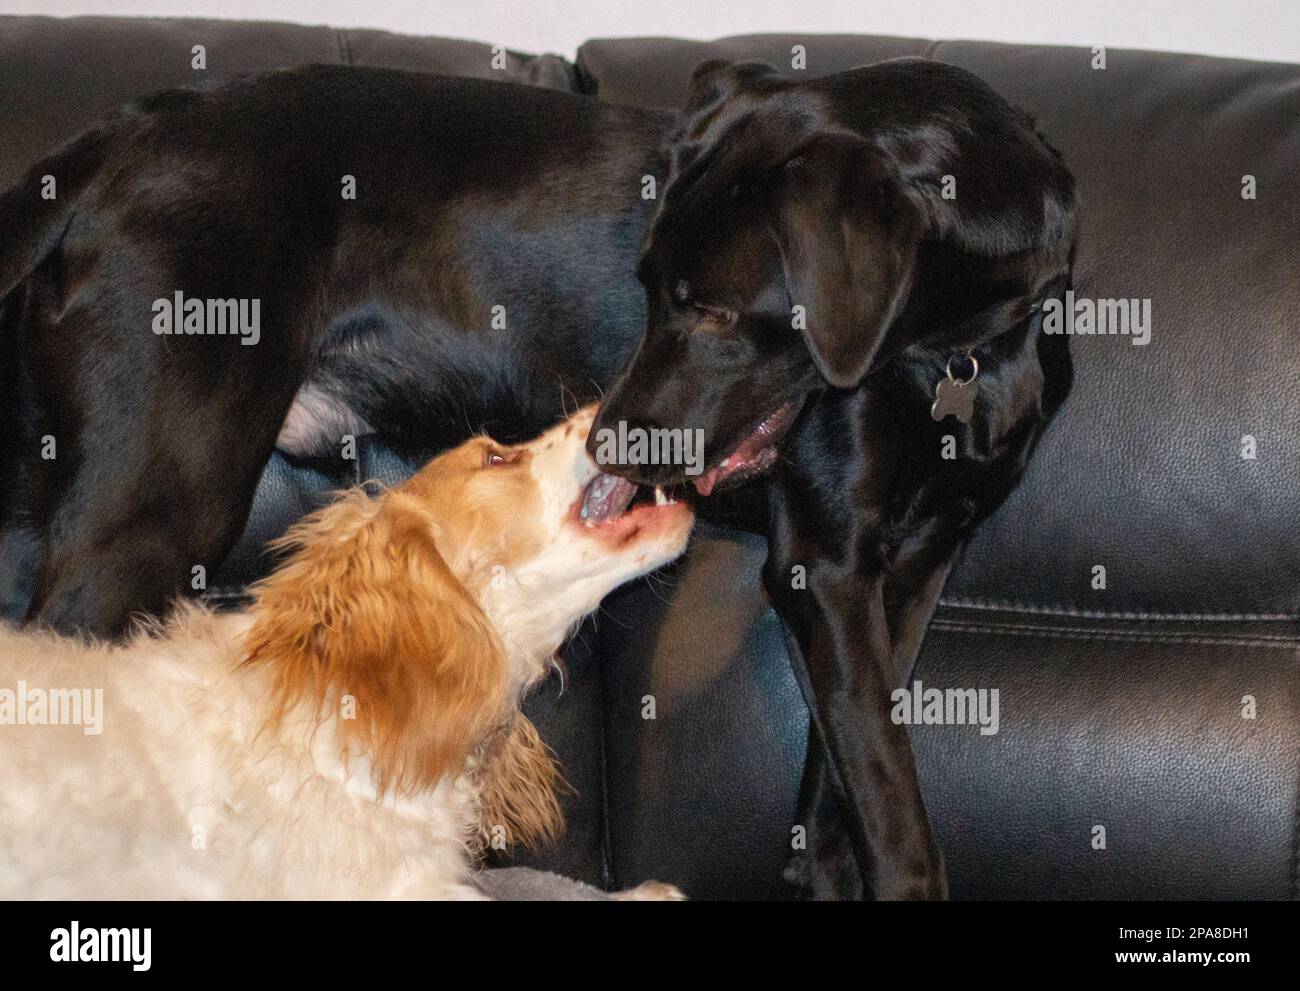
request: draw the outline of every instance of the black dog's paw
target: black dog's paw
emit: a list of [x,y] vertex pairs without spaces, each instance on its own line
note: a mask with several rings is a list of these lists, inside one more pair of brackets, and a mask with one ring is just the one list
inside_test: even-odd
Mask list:
[[796,853],[791,858],[783,870],[782,875],[784,881],[799,890],[802,894],[806,894],[810,884],[809,858],[806,854]]
[[859,901],[865,898],[865,890],[851,855],[833,858],[830,864],[817,869],[810,853],[795,853],[782,871],[784,881],[796,889],[798,898],[807,901]]

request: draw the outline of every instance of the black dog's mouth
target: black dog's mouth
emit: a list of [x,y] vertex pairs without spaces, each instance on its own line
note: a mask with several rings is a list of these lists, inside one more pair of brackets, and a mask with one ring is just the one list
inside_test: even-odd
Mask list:
[[727,455],[715,466],[694,479],[695,490],[702,496],[709,496],[719,485],[749,479],[767,470],[777,459],[777,446],[795,419],[800,404],[790,400],[768,416]]

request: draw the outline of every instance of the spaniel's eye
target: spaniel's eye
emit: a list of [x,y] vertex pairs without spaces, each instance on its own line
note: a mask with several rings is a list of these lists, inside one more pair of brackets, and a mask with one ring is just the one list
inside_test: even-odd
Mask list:
[[676,302],[684,305],[690,302],[691,298],[691,288],[688,282],[684,279],[679,279],[676,283],[673,290],[673,296]]
[[495,448],[489,448],[485,450],[484,463],[485,467],[498,466],[513,463],[518,457],[518,452],[510,451],[505,451]]

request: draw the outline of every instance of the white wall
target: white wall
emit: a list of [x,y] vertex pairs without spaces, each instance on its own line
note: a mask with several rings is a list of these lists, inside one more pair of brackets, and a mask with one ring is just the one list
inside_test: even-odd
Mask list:
[[1300,62],[1300,0],[0,0],[0,13],[97,14],[212,17],[382,28],[406,33],[474,38],[528,51],[547,50],[571,56],[582,39],[603,36],[664,35],[705,39],[731,34],[777,31],[837,32],[1146,48]]

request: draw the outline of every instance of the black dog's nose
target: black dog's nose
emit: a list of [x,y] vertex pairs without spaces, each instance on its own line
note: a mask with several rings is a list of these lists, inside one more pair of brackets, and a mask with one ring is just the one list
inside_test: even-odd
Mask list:
[[610,473],[630,477],[626,470],[636,466],[638,460],[637,456],[649,443],[649,439],[659,436],[663,426],[653,420],[632,416],[621,416],[615,408],[606,402],[598,411],[587,440],[587,450],[595,462]]
[[656,420],[636,417],[620,418],[606,405],[598,413],[587,440],[587,451],[602,471],[628,479],[640,485],[671,485],[682,481],[684,473],[682,445],[675,435],[683,432],[669,429]]

